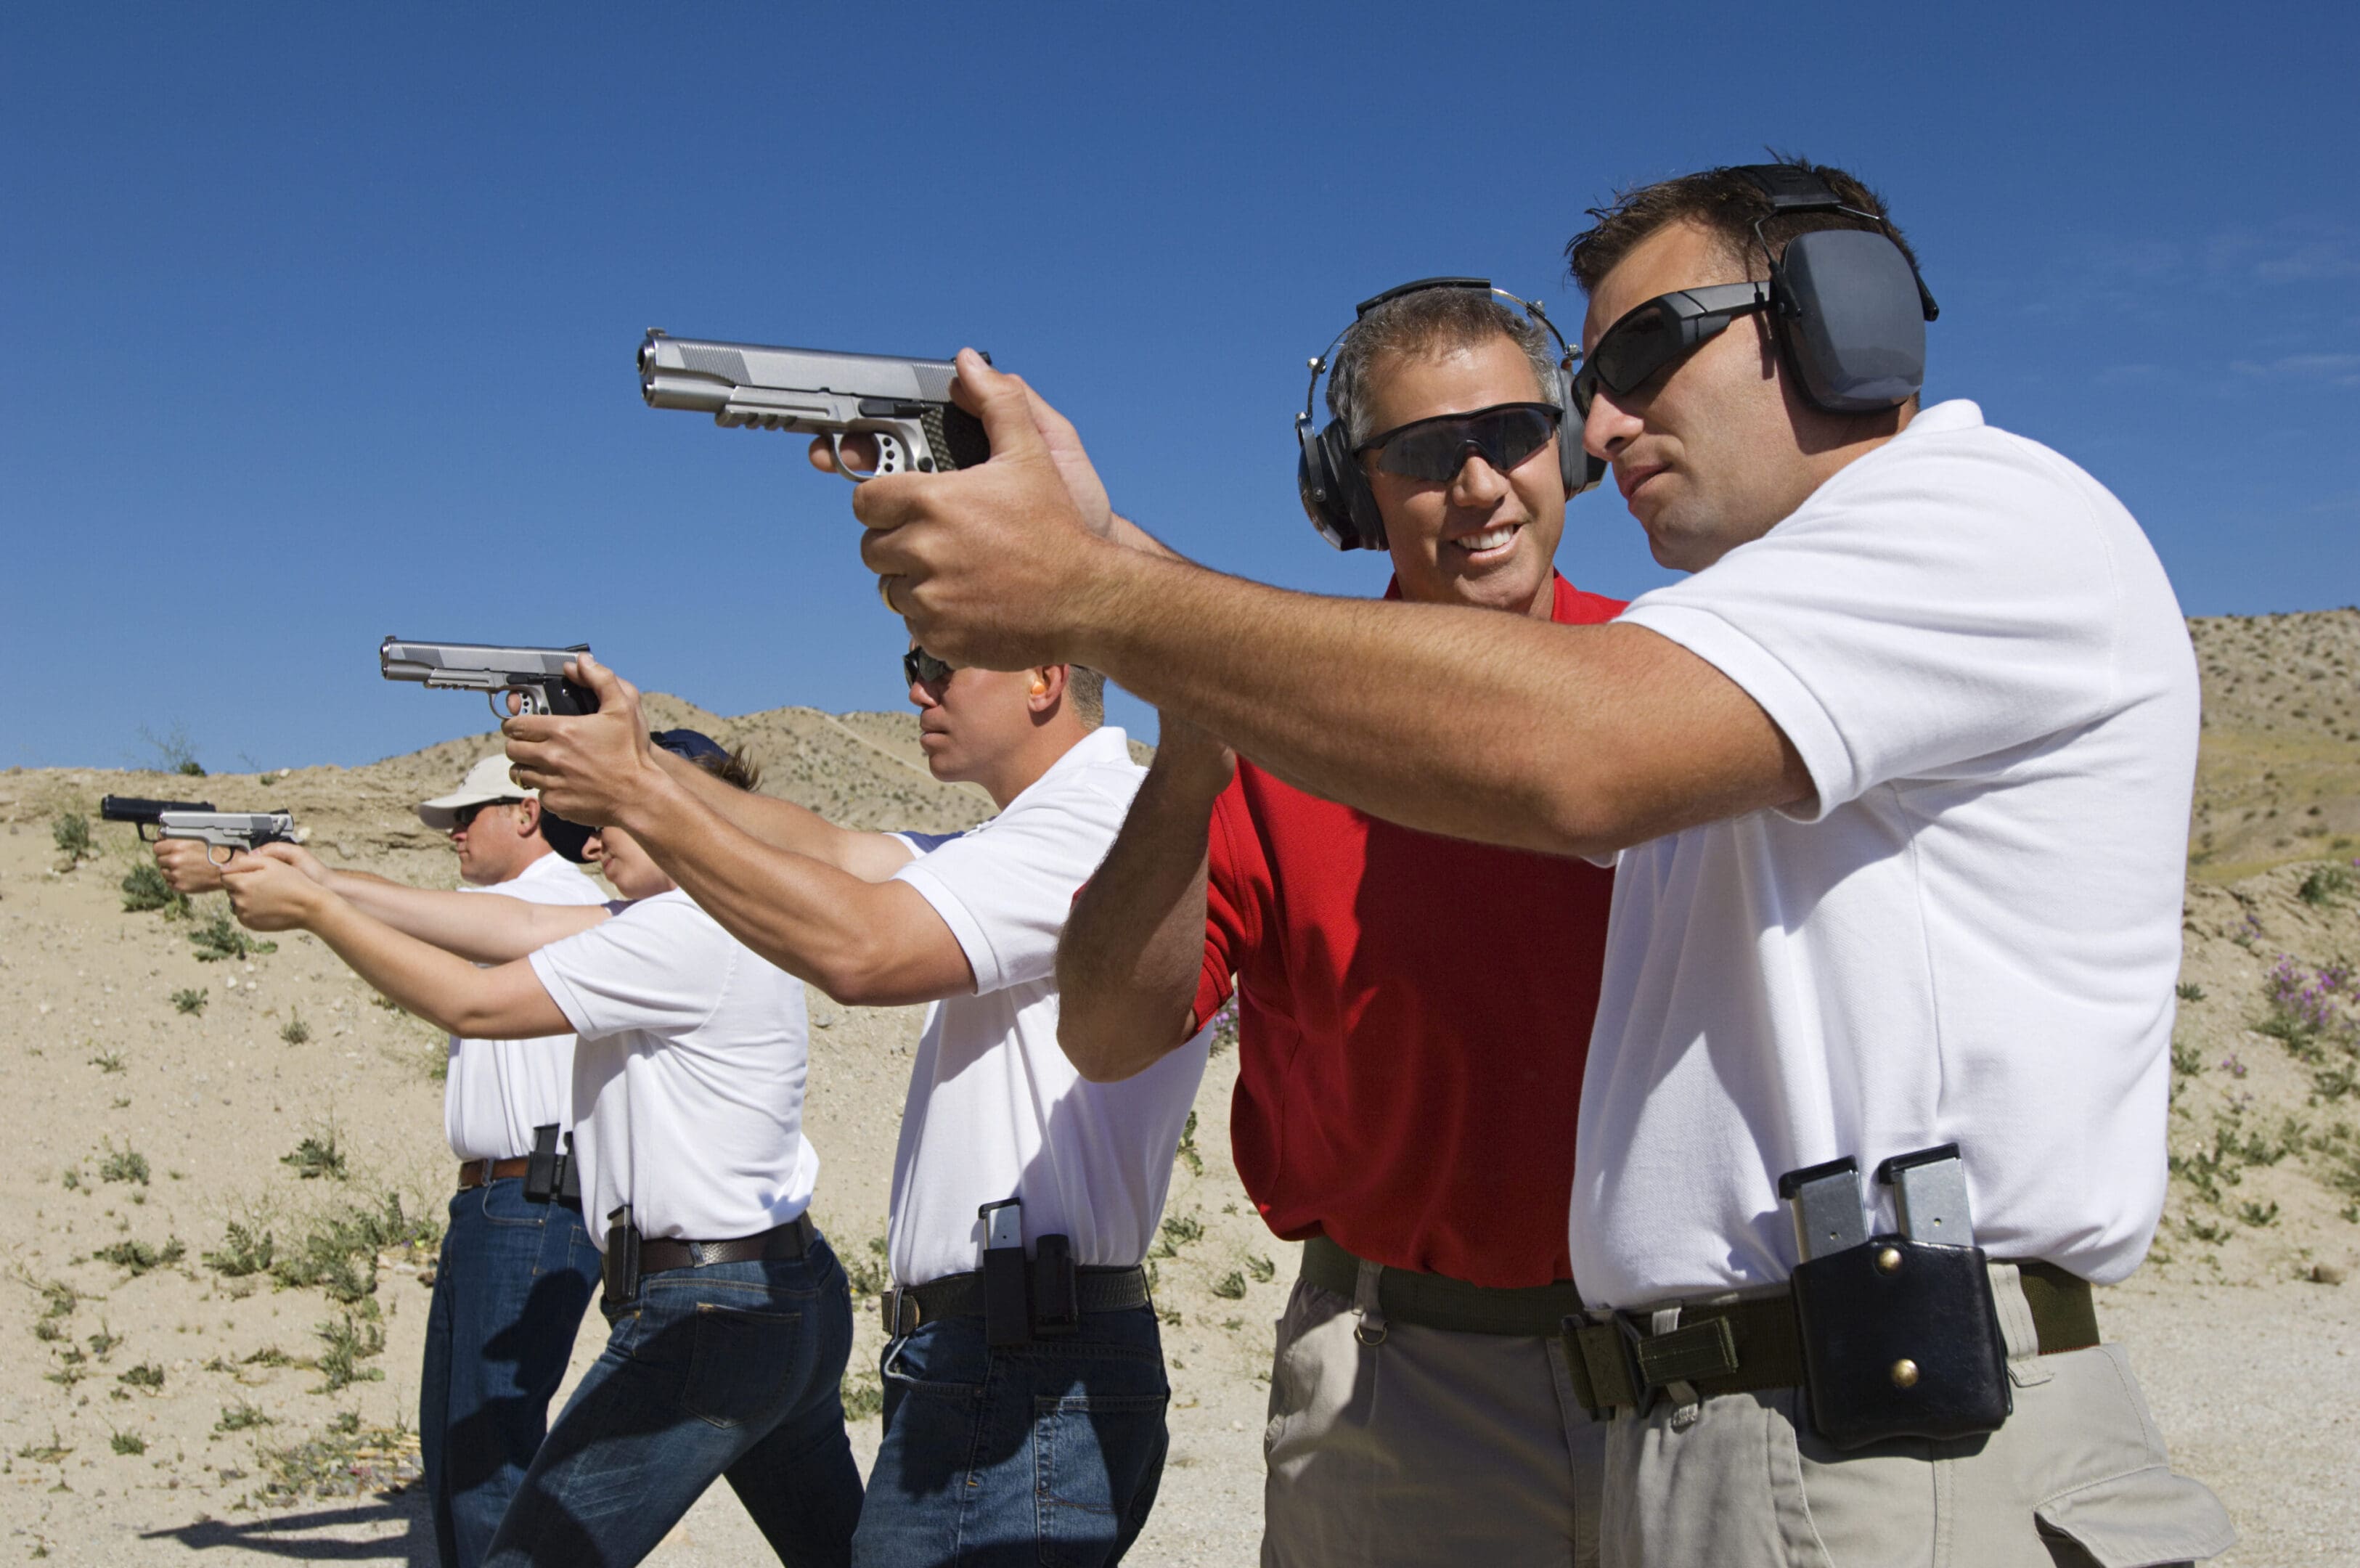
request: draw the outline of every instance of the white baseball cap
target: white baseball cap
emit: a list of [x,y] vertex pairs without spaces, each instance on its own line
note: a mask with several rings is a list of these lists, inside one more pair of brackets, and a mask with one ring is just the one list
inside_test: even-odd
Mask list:
[[446,833],[455,825],[458,811],[465,808],[502,801],[514,801],[536,797],[537,791],[519,786],[512,778],[511,766],[504,754],[495,754],[480,760],[470,768],[456,791],[418,803],[415,811],[428,828]]

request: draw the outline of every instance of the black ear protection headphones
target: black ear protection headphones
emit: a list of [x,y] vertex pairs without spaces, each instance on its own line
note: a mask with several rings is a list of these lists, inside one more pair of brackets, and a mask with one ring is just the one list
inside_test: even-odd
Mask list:
[[[1341,419],[1331,419],[1323,427],[1315,426],[1314,399],[1320,376],[1328,369],[1328,357],[1346,333],[1340,332],[1321,354],[1309,360],[1310,377],[1305,408],[1295,419],[1299,446],[1298,487],[1305,511],[1320,535],[1339,550],[1386,549],[1387,536],[1376,502]],[[1488,278],[1429,278],[1406,283],[1363,300],[1356,309],[1356,322],[1374,308],[1405,295],[1434,289],[1471,289],[1509,300],[1548,332],[1563,354],[1544,394],[1561,411],[1557,441],[1562,477],[1568,499],[1601,483],[1606,464],[1586,454],[1579,441],[1581,421],[1573,409],[1570,383],[1575,354],[1539,303],[1495,289]]]
[[1847,206],[1825,180],[1806,166],[1774,164],[1736,168],[1769,198],[1773,217],[1817,212],[1837,212],[1877,225],[1872,230],[1814,230],[1789,240],[1782,256],[1773,257],[1760,220],[1754,231],[1770,267],[1770,320],[1808,401],[1824,412],[1864,412],[1897,407],[1920,392],[1925,370],[1925,324],[1938,318],[1939,307],[1882,216]]

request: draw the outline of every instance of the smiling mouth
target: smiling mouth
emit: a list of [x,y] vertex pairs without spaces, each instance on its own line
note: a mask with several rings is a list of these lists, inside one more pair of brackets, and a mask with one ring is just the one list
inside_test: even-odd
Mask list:
[[1448,541],[1454,547],[1470,553],[1480,553],[1498,549],[1512,542],[1524,527],[1520,524],[1503,524],[1477,533],[1461,536]]

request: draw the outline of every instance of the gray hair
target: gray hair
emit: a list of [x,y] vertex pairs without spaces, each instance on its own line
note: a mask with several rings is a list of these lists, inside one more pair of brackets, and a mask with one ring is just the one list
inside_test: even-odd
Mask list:
[[1095,729],[1103,724],[1105,712],[1104,692],[1106,679],[1102,672],[1076,664],[1068,664],[1065,696],[1072,705],[1075,714],[1086,729]]
[[1332,355],[1326,399],[1332,414],[1342,422],[1351,445],[1358,447],[1372,434],[1369,411],[1371,367],[1380,355],[1429,354],[1476,345],[1493,335],[1504,335],[1522,348],[1534,372],[1541,401],[1552,401],[1560,356],[1555,338],[1540,323],[1502,303],[1496,295],[1467,288],[1431,288],[1398,297],[1371,310],[1346,332]]

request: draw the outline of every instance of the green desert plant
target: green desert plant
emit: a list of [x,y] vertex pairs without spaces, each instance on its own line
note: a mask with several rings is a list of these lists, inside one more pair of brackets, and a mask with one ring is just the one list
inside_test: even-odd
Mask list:
[[355,1382],[382,1380],[386,1375],[382,1367],[363,1367],[358,1364],[381,1354],[385,1346],[384,1331],[372,1316],[348,1312],[317,1325],[314,1331],[326,1347],[316,1362],[326,1381],[318,1392],[333,1393]]
[[306,1043],[311,1037],[311,1031],[308,1023],[300,1018],[300,1012],[295,1012],[279,1032],[281,1041],[291,1046]]
[[306,1135],[292,1152],[281,1157],[279,1162],[292,1168],[301,1179],[309,1180],[325,1177],[342,1181],[347,1176],[346,1158],[338,1146],[336,1129],[332,1125],[321,1135]]
[[92,1255],[94,1259],[126,1268],[134,1278],[155,1269],[178,1264],[185,1256],[185,1246],[176,1237],[170,1237],[160,1247],[133,1239],[127,1239],[99,1249]]
[[213,1431],[225,1433],[253,1430],[275,1424],[273,1418],[258,1407],[243,1399],[234,1404],[223,1407]]
[[273,1264],[274,1239],[268,1231],[256,1232],[237,1220],[227,1223],[224,1244],[221,1248],[201,1254],[201,1262],[226,1277],[238,1278],[268,1271]]
[[190,932],[190,940],[200,962],[219,962],[277,952],[277,942],[255,940],[233,921],[227,910],[216,910],[209,920]]
[[99,1165],[99,1172],[103,1181],[109,1182],[134,1182],[144,1186],[149,1182],[150,1170],[147,1158],[129,1148],[115,1149],[110,1138],[104,1141],[105,1153]]
[[179,1013],[184,1015],[202,1016],[208,1003],[209,994],[207,989],[183,988],[171,993],[170,999]]
[[79,812],[68,812],[60,816],[53,824],[53,840],[58,850],[67,857],[69,866],[79,865],[82,861],[94,856],[95,849],[88,819]]
[[122,907],[126,912],[160,911],[171,919],[188,918],[191,911],[187,897],[172,888],[163,876],[158,866],[149,860],[136,862],[121,881]]

